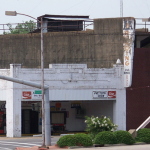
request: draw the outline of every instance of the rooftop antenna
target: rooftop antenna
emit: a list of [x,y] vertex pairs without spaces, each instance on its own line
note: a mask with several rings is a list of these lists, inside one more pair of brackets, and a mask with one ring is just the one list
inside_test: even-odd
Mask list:
[[123,0],[120,0],[120,17],[123,17]]

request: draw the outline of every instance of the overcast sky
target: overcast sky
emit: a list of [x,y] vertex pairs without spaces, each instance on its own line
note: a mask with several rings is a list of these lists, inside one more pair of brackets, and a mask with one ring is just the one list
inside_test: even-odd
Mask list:
[[[19,13],[27,14],[36,18],[39,16],[46,14],[65,15],[89,15],[91,19],[98,18],[120,17],[120,0],[0,0],[1,1],[0,8],[0,24],[15,23],[22,23],[23,21],[27,21],[32,20],[31,18],[23,16],[17,15],[19,16],[5,16],[5,11],[16,11]],[[150,16],[150,0],[123,0],[123,16],[125,17],[129,17],[129,16],[137,18],[149,18]],[[0,26],[1,29],[3,27],[1,26]]]

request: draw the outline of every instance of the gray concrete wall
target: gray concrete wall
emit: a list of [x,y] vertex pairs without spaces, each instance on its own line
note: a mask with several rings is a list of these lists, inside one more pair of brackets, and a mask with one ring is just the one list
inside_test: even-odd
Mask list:
[[[45,67],[48,68],[48,65],[52,63],[82,63],[86,64],[91,68],[110,68],[115,63],[118,58],[122,60],[123,55],[123,51],[122,22],[122,18],[110,18],[106,19],[94,19],[94,30],[89,31],[73,32],[60,32],[44,33],[44,57]],[[13,63],[17,63],[22,64],[23,67],[32,68],[36,68],[40,67],[40,33],[33,33],[35,34],[15,35],[0,35],[0,68],[9,68],[9,64]]]
[[123,22],[122,18],[109,18],[105,19],[96,19],[94,22],[95,43],[95,47],[96,59],[97,60],[96,65],[102,68],[105,67],[111,67],[116,61],[119,58],[123,64],[123,33],[122,29],[123,25],[122,26]]

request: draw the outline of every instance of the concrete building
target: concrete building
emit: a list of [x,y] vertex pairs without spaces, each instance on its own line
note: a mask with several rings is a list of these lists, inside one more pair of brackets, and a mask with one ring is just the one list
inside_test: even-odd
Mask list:
[[[87,68],[87,65],[81,64],[53,64],[49,66],[51,67],[45,69],[45,84],[49,86],[49,97],[51,109],[51,123],[53,126],[54,130],[79,131],[85,131],[85,116],[92,116],[90,115],[99,116],[104,115],[110,117],[114,123],[118,125],[118,129],[126,130],[126,93],[125,89],[123,85],[123,66],[116,64],[113,68],[107,69],[101,69]],[[41,133],[41,95],[40,90],[31,87],[16,83],[10,82],[11,81],[0,80],[0,86],[1,92],[0,96],[1,104],[6,102],[6,117],[7,115],[6,123],[7,137],[17,137],[21,136],[21,133]],[[38,83],[40,83],[40,69],[33,69],[21,68],[21,65],[17,64],[11,64],[9,69],[1,69],[0,72],[1,75],[17,78]],[[20,117],[22,112],[22,118]]]
[[[119,129],[128,130],[132,128],[137,128],[149,115],[149,86],[150,82],[149,77],[149,65],[150,61],[149,44],[149,32],[145,22],[144,23],[144,29],[136,29],[137,24],[135,18],[129,17],[124,18],[114,18],[94,19],[93,22],[94,30],[78,31],[68,31],[50,32],[44,33],[44,53],[45,71],[46,75],[45,81],[50,87],[50,92],[51,110],[59,110],[69,112],[64,114],[66,116],[66,124],[65,129],[69,131],[75,130],[74,126],[70,127],[71,122],[70,117],[80,124],[74,124],[80,132],[85,126],[82,116],[78,115],[76,111],[78,107],[78,105],[86,111],[80,111],[85,115],[94,115],[101,114],[110,116],[115,123],[119,125]],[[32,34],[18,35],[1,35],[0,38],[0,66],[1,70],[0,71],[3,75],[26,79],[31,81],[40,82],[40,76],[39,72],[40,62],[40,33],[30,33]],[[32,133],[36,132],[29,129],[34,124],[23,125],[27,121],[23,120],[21,130],[21,112],[24,119],[26,118],[25,114],[37,116],[32,110],[40,108],[40,102],[32,103],[32,99],[28,100],[22,99],[22,91],[26,96],[26,90],[29,92],[35,92],[36,89],[4,81],[1,81],[1,109],[3,112],[5,102],[8,102],[6,113],[10,114],[8,107],[13,115],[6,115],[7,121],[7,135],[11,137],[16,136],[20,136],[21,131],[25,133],[32,132]],[[108,93],[104,95],[107,97],[110,90],[111,91],[116,92],[116,98],[110,100],[94,98],[92,94],[95,90],[98,98],[101,92]],[[113,66],[118,58],[121,60],[123,66]],[[38,126],[36,127],[40,133],[41,129],[41,121],[38,115]],[[17,99],[18,104],[12,103],[12,99]],[[55,115],[60,116],[63,114],[55,114],[51,116],[55,118]],[[21,66],[10,65],[11,64],[21,64]],[[49,67],[49,64],[53,64],[53,67]],[[6,91],[12,93],[7,95]],[[22,102],[22,113],[21,111],[21,100]],[[70,106],[75,107],[77,108],[70,108]],[[49,80],[50,76],[53,80]],[[95,110],[91,108],[95,106]],[[102,108],[98,111],[95,111],[100,108]],[[122,117],[119,116],[121,112]],[[26,111],[25,108],[30,110]],[[14,107],[19,109],[14,109]]]

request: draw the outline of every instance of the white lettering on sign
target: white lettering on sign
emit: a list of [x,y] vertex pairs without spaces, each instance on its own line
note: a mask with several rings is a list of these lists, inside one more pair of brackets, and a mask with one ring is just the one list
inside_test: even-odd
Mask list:
[[23,91],[22,94],[22,99],[32,99],[32,96],[31,91]]
[[108,91],[108,98],[116,98],[116,91]]
[[124,40],[125,42],[123,43],[124,57],[124,87],[130,87],[132,83],[132,70],[133,60],[134,48],[135,30],[135,22],[134,18],[125,18],[123,21],[123,36],[125,40]]

